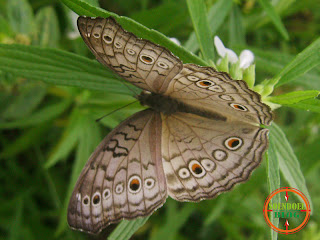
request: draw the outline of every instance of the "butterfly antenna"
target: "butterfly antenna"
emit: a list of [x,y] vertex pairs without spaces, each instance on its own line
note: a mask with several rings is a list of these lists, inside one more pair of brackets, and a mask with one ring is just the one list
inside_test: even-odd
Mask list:
[[120,79],[120,82],[130,90],[128,91],[131,91],[134,95],[135,98],[137,98],[138,94],[134,91],[135,90],[130,87],[129,86],[126,81],[125,81],[122,79]]
[[119,108],[114,110],[103,116],[97,119],[96,118],[96,122],[98,122],[104,118],[114,113],[115,112],[124,108],[137,102],[139,101],[137,100],[135,101],[134,101]]

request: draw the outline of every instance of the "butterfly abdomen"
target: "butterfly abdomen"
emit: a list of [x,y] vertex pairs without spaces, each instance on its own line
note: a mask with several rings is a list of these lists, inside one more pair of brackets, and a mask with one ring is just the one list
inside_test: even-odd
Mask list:
[[138,97],[138,99],[142,105],[148,106],[152,108],[154,110],[162,113],[168,115],[179,112],[187,113],[191,113],[200,116],[216,120],[225,121],[228,119],[227,118],[218,113],[211,111],[209,112],[192,106],[184,103],[178,100],[165,95],[147,92],[148,91],[143,91]]

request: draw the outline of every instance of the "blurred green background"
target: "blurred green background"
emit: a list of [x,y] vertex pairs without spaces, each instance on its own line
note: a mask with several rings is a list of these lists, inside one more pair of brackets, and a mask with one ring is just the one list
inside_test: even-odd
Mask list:
[[[272,152],[269,152],[269,163],[266,158],[260,167],[254,172],[249,181],[214,199],[197,203],[180,203],[170,199],[148,219],[135,221],[133,225],[124,222],[125,229],[113,231],[117,226],[110,226],[98,237],[70,230],[66,222],[66,208],[70,194],[82,168],[93,150],[106,134],[121,121],[142,108],[138,103],[113,113],[96,124],[96,119],[133,101],[132,93],[116,81],[114,75],[96,62],[86,46],[80,37],[75,26],[77,16],[67,6],[83,12],[91,8],[80,9],[83,2],[132,19],[169,37],[176,37],[189,50],[201,56],[191,34],[194,30],[190,6],[192,1],[178,0],[90,0],[85,1],[31,0],[0,0],[0,140],[1,144],[0,161],[0,239],[106,239],[112,231],[111,239],[145,239],[277,239],[263,219],[262,207],[273,186],[279,184],[277,178],[270,177],[275,168],[275,177],[279,175],[278,166],[272,166]],[[239,53],[245,48],[254,51],[256,66],[256,82],[260,83],[278,74],[298,54],[320,37],[320,1],[308,0],[303,1],[285,0],[270,1],[266,0],[208,0],[202,1],[208,11],[208,24],[211,30],[209,42],[214,49],[213,36],[218,35],[227,47]],[[276,164],[280,164],[280,186],[307,186],[313,205],[313,215],[305,228],[294,235],[279,235],[278,239],[320,239],[320,187],[318,183],[320,178],[320,103],[314,96],[296,102],[282,100],[282,107],[275,110],[275,122],[282,130],[274,128],[272,147],[275,153],[282,151],[286,156],[274,155]],[[290,67],[302,73],[296,78],[290,75],[290,83],[277,87],[272,95],[279,96],[291,92],[320,89],[320,48],[318,43],[310,61],[313,68],[299,70],[299,65]],[[124,21],[133,31],[136,25]],[[273,6],[272,11],[267,12],[271,2]],[[178,55],[184,60],[189,56]],[[213,62],[219,58],[216,53]],[[269,102],[278,103],[275,98]]]

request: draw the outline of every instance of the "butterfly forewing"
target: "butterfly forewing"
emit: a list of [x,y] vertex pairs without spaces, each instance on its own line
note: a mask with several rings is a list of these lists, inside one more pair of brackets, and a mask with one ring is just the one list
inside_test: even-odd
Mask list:
[[167,91],[164,94],[176,99],[184,103],[204,112],[222,113],[226,118],[240,119],[243,121],[253,124],[262,124],[269,125],[272,119],[270,107],[260,101],[260,95],[250,90],[245,82],[241,80],[236,81],[231,79],[227,73],[217,72],[213,69],[208,67],[203,67],[192,64],[184,64],[184,67],[180,73],[171,81]]
[[157,93],[161,93],[165,91],[169,83],[182,69],[182,62],[170,52],[168,50],[149,41],[138,38],[133,34],[126,31],[112,18],[102,19],[104,18],[97,18],[93,19],[85,17],[78,17],[78,27],[82,37],[92,52],[101,63],[107,66],[116,73],[128,81],[140,88],[149,91]]
[[166,175],[168,188],[168,194],[173,198],[180,201],[197,201],[212,198],[222,192],[230,190],[235,184],[247,180],[253,170],[260,164],[263,152],[267,149],[268,141],[267,136],[268,130],[242,122],[232,122],[212,120],[191,114],[185,113],[177,113],[169,116],[163,115],[163,124],[162,149],[164,169]]
[[150,110],[145,110],[132,116],[122,123],[109,134],[100,144],[90,158],[83,170],[77,182],[69,204],[68,213],[68,222],[71,227],[88,232],[95,233],[99,232],[102,228],[112,223],[117,222],[122,219],[131,219],[140,216],[146,216],[150,214],[164,203],[167,196],[166,192],[167,188],[161,158],[161,121],[160,114]]

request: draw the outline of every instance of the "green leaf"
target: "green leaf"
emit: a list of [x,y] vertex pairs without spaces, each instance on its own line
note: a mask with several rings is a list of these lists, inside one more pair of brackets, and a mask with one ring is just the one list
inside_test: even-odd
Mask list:
[[149,218],[150,217],[146,217],[144,218],[138,218],[134,220],[129,220],[131,221],[125,220],[121,221],[121,222],[116,228],[110,235],[108,238],[108,240],[126,240],[130,239],[133,234],[142,226],[146,223]]
[[235,46],[236,45],[244,45],[245,43],[245,32],[242,19],[243,19],[241,11],[238,6],[234,4],[231,10],[229,25],[229,41],[228,46],[231,47]]
[[[269,15],[266,15],[264,11],[263,11],[252,14],[246,18],[246,21],[245,28],[252,32],[260,28],[269,23],[273,20],[271,19]],[[295,0],[280,0],[276,1],[271,1],[273,4],[274,11],[280,16],[287,15],[286,12],[287,14],[288,9],[299,4],[300,2]],[[303,4],[306,2],[301,2]]]
[[96,90],[103,90],[111,93],[132,94],[128,89],[117,81],[113,73],[95,60],[91,60],[87,58],[64,51],[53,49],[47,49],[33,46],[15,45],[10,45],[0,44],[0,70],[12,73],[18,76],[38,80],[57,85],[62,85],[79,87]]
[[167,48],[174,54],[180,58],[185,63],[193,63],[201,65],[206,65],[205,61],[193,54],[188,51],[181,46],[177,45],[168,38],[159,32],[158,31],[149,29],[146,27],[127,17],[121,17],[115,14],[116,13],[109,12],[100,8],[97,8],[86,3],[80,0],[61,0],[62,2],[75,12],[80,15],[82,15],[94,17],[98,16],[107,18],[105,17],[113,16],[116,20],[124,29],[133,33],[137,36],[141,38],[149,40],[159,45]]
[[[218,0],[209,10],[207,16],[211,34],[211,36],[215,35],[217,31],[225,22],[225,20],[231,9],[233,1],[231,0]],[[185,48],[194,53],[199,49],[199,46],[195,32],[192,32],[189,38],[185,44]]]
[[320,38],[319,38],[315,41],[295,57],[284,69],[273,78],[270,82],[278,87],[294,80],[310,70],[320,64]]
[[16,240],[21,239],[22,236],[21,231],[16,230],[22,228],[23,224],[23,214],[24,202],[21,196],[20,198],[16,200],[16,206],[14,215],[14,219],[13,223],[10,227],[9,232],[9,240]]
[[19,89],[19,94],[16,96],[12,96],[10,100],[10,104],[6,108],[2,114],[2,118],[5,119],[11,120],[20,118],[26,116],[32,112],[39,105],[46,94],[46,86],[42,86],[44,85],[37,82],[31,82],[31,83],[24,85],[26,86],[21,86]]
[[270,134],[270,138],[269,143],[270,145],[266,157],[267,155],[267,167],[268,185],[269,191],[270,193],[279,188],[280,188],[280,177],[279,160],[276,155],[277,149],[277,148],[275,145],[275,139],[273,139],[274,135],[272,134]]
[[37,29],[37,33],[35,37],[35,45],[45,46],[50,47],[57,47],[59,39],[60,39],[60,33],[58,19],[56,13],[52,7],[45,7],[47,8],[42,8],[37,12],[36,19]]
[[187,0],[188,10],[189,8],[189,13],[191,17],[194,29],[203,58],[208,62],[214,59],[214,55],[213,40],[211,32],[209,27],[206,8],[204,0]]
[[99,0],[82,0],[93,6],[98,7],[99,7]]
[[70,105],[72,103],[68,100],[65,100],[58,103],[55,103],[47,106],[33,113],[27,117],[18,120],[7,122],[0,122],[0,129],[25,128],[31,126],[35,126],[41,123],[54,119],[64,112]]
[[310,203],[311,209],[313,209],[311,197],[306,186],[306,182],[300,167],[300,164],[292,148],[285,135],[279,126],[274,123],[269,127],[270,131],[270,139],[272,139],[272,150],[279,162],[280,169],[284,178],[285,178],[290,187],[296,188],[305,194]]
[[[270,135],[269,147],[268,151],[266,155],[267,161],[267,167],[268,185],[269,193],[271,193],[277,189],[280,188],[280,176],[279,161],[276,155],[276,147],[274,142],[273,135]],[[279,218],[275,218],[274,214],[270,213],[270,220],[277,228],[279,225]],[[278,233],[272,229],[270,229],[271,238],[272,240],[276,240],[277,239]],[[274,203],[279,203],[280,201],[280,195],[278,194],[271,199],[271,204]]]
[[76,154],[76,158],[73,164],[71,177],[63,206],[56,234],[58,236],[67,229],[67,209],[69,201],[71,195],[76,182],[79,177],[82,170],[89,157],[97,146],[100,141],[101,141],[101,137],[100,130],[97,123],[88,115],[83,115],[78,117],[81,122],[78,126],[79,142]]
[[38,125],[37,126],[26,130],[20,135],[12,142],[4,147],[2,152],[0,154],[0,158],[4,158],[3,159],[7,158],[12,157],[28,149],[43,140],[44,134],[46,134],[48,129],[49,129],[50,124],[46,123]]
[[61,138],[53,149],[53,150],[50,154],[49,158],[45,164],[44,168],[49,168],[53,166],[59,161],[67,157],[73,149],[78,141],[79,135],[79,130],[82,126],[82,122],[81,115],[78,109],[74,109],[74,110],[69,118],[68,124],[64,130],[64,131]]
[[0,42],[2,42],[3,38],[8,37],[12,37],[14,36],[14,32],[13,32],[12,28],[7,20],[8,19],[5,19],[1,14],[0,17],[0,27],[1,25],[0,32]]
[[286,30],[281,20],[281,18],[275,10],[270,1],[268,0],[259,0],[260,5],[264,8],[265,11],[268,15],[275,26],[281,34],[285,40],[288,40],[289,38],[288,32]]
[[314,98],[318,96],[320,92],[315,90],[311,90],[307,91],[297,91],[284,94],[278,96],[274,96],[267,98],[267,100],[277,104],[286,105],[288,105],[295,104],[304,100]]
[[215,222],[216,221],[217,221],[220,216],[224,214],[223,213],[225,210],[227,206],[227,202],[225,198],[226,195],[220,195],[219,198],[217,198],[215,206],[210,210],[210,212],[206,218],[204,222],[204,226],[209,226]]
[[30,5],[27,0],[9,0],[11,1],[7,1],[7,14],[8,18],[13,30],[17,33],[19,33],[27,35],[31,35],[34,31],[35,29],[34,24],[34,20],[33,11]]
[[194,210],[194,203],[184,203],[182,208],[178,210],[177,202],[174,200],[169,199],[171,200],[167,200],[166,205],[167,214],[166,215],[166,220],[164,224],[156,233],[152,235],[151,240],[173,239],[177,239],[177,234],[180,229],[185,223]]
[[160,32],[165,34],[169,34],[175,36],[177,32],[184,32],[184,28],[186,21],[189,16],[188,14],[187,7],[178,2],[167,2],[153,8],[140,11],[130,14],[130,17],[136,21],[152,29],[156,29]]
[[[283,70],[286,65],[295,57],[291,55],[277,51],[263,50],[256,48],[249,47],[254,52],[256,64],[257,71],[267,73],[274,75],[278,73]],[[303,74],[298,78],[294,79],[293,83],[297,83],[304,86],[314,89],[320,89],[320,81],[318,81],[320,75],[316,71],[312,70]],[[240,50],[244,48],[244,46],[242,48],[238,48],[235,50]]]
[[304,100],[292,105],[283,105],[286,106],[291,107],[304,110],[309,111],[320,113],[320,99],[318,98],[313,98],[315,99],[310,99]]

